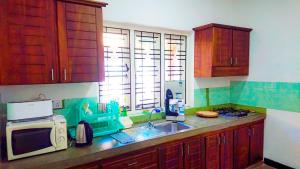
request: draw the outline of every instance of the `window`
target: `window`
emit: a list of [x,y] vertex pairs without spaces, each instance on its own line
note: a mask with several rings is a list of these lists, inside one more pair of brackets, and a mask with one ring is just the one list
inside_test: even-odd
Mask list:
[[105,77],[105,81],[99,83],[99,95],[100,103],[106,103],[111,100],[115,100],[119,102],[120,106],[126,106],[128,110],[134,111],[137,110],[149,109],[163,106],[165,91],[170,88],[175,98],[181,98],[185,100],[186,82],[186,67],[187,45],[187,36],[178,34],[172,34],[167,31],[153,31],[147,28],[148,31],[143,31],[143,28],[133,27],[126,29],[122,27],[116,28],[118,27],[104,26],[104,43]]
[[165,90],[170,89],[174,92],[173,93],[174,97],[180,98],[185,100],[185,92],[186,88],[185,84],[186,70],[186,41],[187,37],[183,35],[165,34],[164,39],[165,47],[164,52],[165,58]]
[[100,83],[100,92],[99,90],[100,96],[100,103],[105,103],[111,100],[117,100],[121,106],[126,106],[129,110],[131,107],[131,87],[130,52],[130,32],[128,29],[124,29],[108,27],[104,27],[104,45],[105,77],[105,81]]
[[147,32],[139,31],[135,31],[135,54],[134,52],[135,60],[135,73],[136,71],[135,80],[135,86],[136,102],[135,107],[137,110],[141,109],[145,109],[157,107],[161,106],[160,102],[161,86],[161,43],[160,45],[161,38],[159,33]]

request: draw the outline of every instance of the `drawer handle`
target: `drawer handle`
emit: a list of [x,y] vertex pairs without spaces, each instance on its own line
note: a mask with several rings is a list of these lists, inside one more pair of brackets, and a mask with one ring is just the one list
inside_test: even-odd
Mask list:
[[132,166],[137,164],[139,162],[131,162],[133,163],[128,163],[128,166]]
[[54,81],[54,69],[52,67],[51,72],[51,80]]
[[67,78],[67,71],[65,67],[64,72],[64,79],[66,82]]

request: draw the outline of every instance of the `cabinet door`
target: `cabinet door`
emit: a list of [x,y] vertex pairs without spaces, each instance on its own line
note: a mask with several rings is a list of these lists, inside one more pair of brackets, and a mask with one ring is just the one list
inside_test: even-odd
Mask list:
[[236,129],[234,132],[234,168],[237,169],[242,169],[247,167],[249,163],[249,146],[250,142],[249,135],[249,127],[243,127]]
[[231,130],[229,131],[225,131],[225,132],[221,134],[221,139],[222,141],[220,153],[220,168],[223,169],[233,169],[233,131]]
[[249,64],[249,48],[250,32],[246,31],[237,30],[233,30],[233,66],[248,66]]
[[264,128],[264,123],[259,123],[252,126],[251,127],[251,133],[250,150],[250,164],[253,164],[259,161],[263,160],[263,152]]
[[34,84],[55,83],[57,80],[57,66],[56,31],[55,2],[56,1],[52,0],[35,1],[31,0],[1,0],[0,8],[1,8],[0,34],[1,38],[0,52],[1,62],[1,80],[2,84],[10,85],[17,84]]
[[232,50],[232,29],[220,28],[214,27],[213,30],[213,52],[212,65],[215,66],[231,66]]
[[219,169],[220,163],[220,144],[221,142],[219,134],[217,134],[215,135],[207,136],[206,139],[206,169]]
[[181,142],[173,142],[162,146],[159,149],[159,168],[162,169],[182,169],[183,167],[183,158],[184,154],[183,147],[183,143]]
[[157,149],[153,148],[152,149],[142,150],[138,152],[125,155],[104,161],[100,164],[101,168],[102,169],[156,169],[158,168],[157,155]]
[[104,80],[104,52],[102,38],[103,40],[102,9],[94,7],[62,2],[58,1],[57,4],[58,29],[59,37],[59,48],[60,70],[60,82],[96,82]]
[[192,139],[189,141],[185,142],[184,146],[185,148],[185,159],[184,161],[185,169],[204,169],[205,167],[205,142],[204,138],[194,138],[196,139]]

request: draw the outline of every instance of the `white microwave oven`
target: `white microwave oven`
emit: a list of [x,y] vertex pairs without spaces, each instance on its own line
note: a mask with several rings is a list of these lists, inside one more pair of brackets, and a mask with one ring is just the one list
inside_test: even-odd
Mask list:
[[7,153],[8,160],[13,160],[17,159],[56,151],[60,150],[67,149],[67,136],[66,121],[64,117],[59,115],[58,115],[44,119],[34,121],[20,122],[8,122],[6,126]]

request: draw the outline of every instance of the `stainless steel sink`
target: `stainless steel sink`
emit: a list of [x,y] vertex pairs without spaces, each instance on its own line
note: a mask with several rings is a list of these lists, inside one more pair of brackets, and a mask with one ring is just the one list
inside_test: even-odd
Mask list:
[[189,129],[193,128],[193,127],[186,124],[182,122],[165,122],[163,123],[159,123],[154,125],[154,128],[160,131],[167,133],[176,133],[185,131]]
[[157,123],[152,126],[154,127],[150,127],[146,124],[142,126],[129,129],[123,131],[133,138],[134,138],[135,141],[142,141],[154,138],[165,136],[169,134],[174,134],[188,130],[194,128],[182,122],[172,123],[174,122],[163,122],[161,123]]

